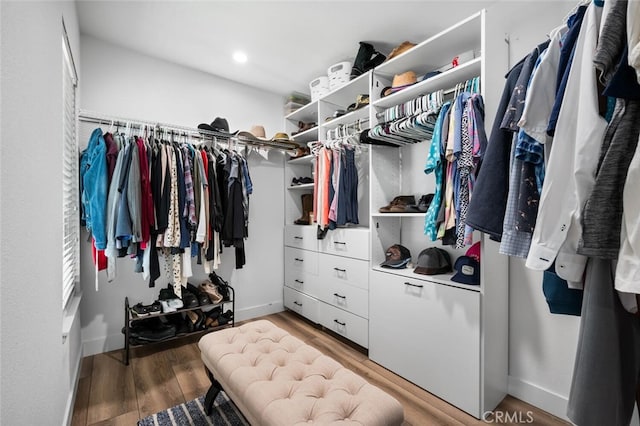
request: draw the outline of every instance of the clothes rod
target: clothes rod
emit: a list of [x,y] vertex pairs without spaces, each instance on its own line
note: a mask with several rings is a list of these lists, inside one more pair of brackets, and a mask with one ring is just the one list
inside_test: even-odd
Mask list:
[[292,150],[298,148],[292,143],[283,143],[276,141],[266,140],[214,131],[199,129],[178,125],[134,119],[104,115],[86,111],[80,111],[78,118],[80,121],[122,127],[127,127],[141,129],[147,127],[151,130],[159,130],[180,136],[184,134],[189,134],[189,137],[205,141],[214,138],[218,138],[226,140],[232,140],[240,143],[263,147],[276,148],[284,150]]

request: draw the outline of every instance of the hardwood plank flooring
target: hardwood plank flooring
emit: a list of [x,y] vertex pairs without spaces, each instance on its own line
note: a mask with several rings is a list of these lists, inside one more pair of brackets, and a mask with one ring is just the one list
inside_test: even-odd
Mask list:
[[[71,426],[106,426],[135,425],[138,419],[205,394],[210,384],[201,361],[197,344],[200,335],[179,340],[132,349],[129,367],[122,363],[122,350],[93,356],[83,359]],[[341,363],[397,399],[404,406],[405,426],[444,425],[455,425],[462,426],[487,424],[471,416],[368,359],[365,349],[334,334],[323,330],[298,315],[287,311],[263,317]],[[533,424],[544,426],[570,425],[565,421],[508,395],[495,410],[509,414],[509,418],[526,422],[529,414],[533,419]]]

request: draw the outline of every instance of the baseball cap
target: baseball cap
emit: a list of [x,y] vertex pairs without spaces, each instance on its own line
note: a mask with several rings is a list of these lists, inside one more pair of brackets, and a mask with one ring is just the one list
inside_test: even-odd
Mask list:
[[468,256],[460,256],[456,261],[454,265],[456,272],[450,280],[460,283],[472,285],[480,285],[480,263],[472,257]]
[[391,246],[386,250],[385,257],[386,258],[384,262],[380,264],[380,266],[390,268],[395,268],[397,269],[406,268],[406,266],[411,260],[411,255],[410,250],[400,244],[396,244]]
[[434,275],[446,273],[452,271],[451,265],[451,261],[449,253],[442,249],[435,247],[431,247],[423,250],[419,255],[416,267],[414,273],[426,275]]

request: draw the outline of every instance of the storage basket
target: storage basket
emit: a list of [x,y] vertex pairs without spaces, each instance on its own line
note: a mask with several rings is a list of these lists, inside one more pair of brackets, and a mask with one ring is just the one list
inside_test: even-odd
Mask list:
[[343,62],[337,63],[328,68],[329,88],[332,91],[340,87],[350,81],[351,63],[347,61]]
[[324,76],[320,76],[309,83],[310,90],[312,102],[318,99],[322,96],[329,92],[329,81],[328,77]]

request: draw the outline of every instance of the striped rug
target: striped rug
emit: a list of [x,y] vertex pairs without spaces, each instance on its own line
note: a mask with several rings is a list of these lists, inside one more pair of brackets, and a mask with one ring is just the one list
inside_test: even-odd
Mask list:
[[210,426],[214,425],[241,426],[249,426],[249,424],[232,401],[227,396],[222,390],[215,400],[212,414],[208,417],[204,411],[204,396],[198,398],[138,420],[138,426]]

